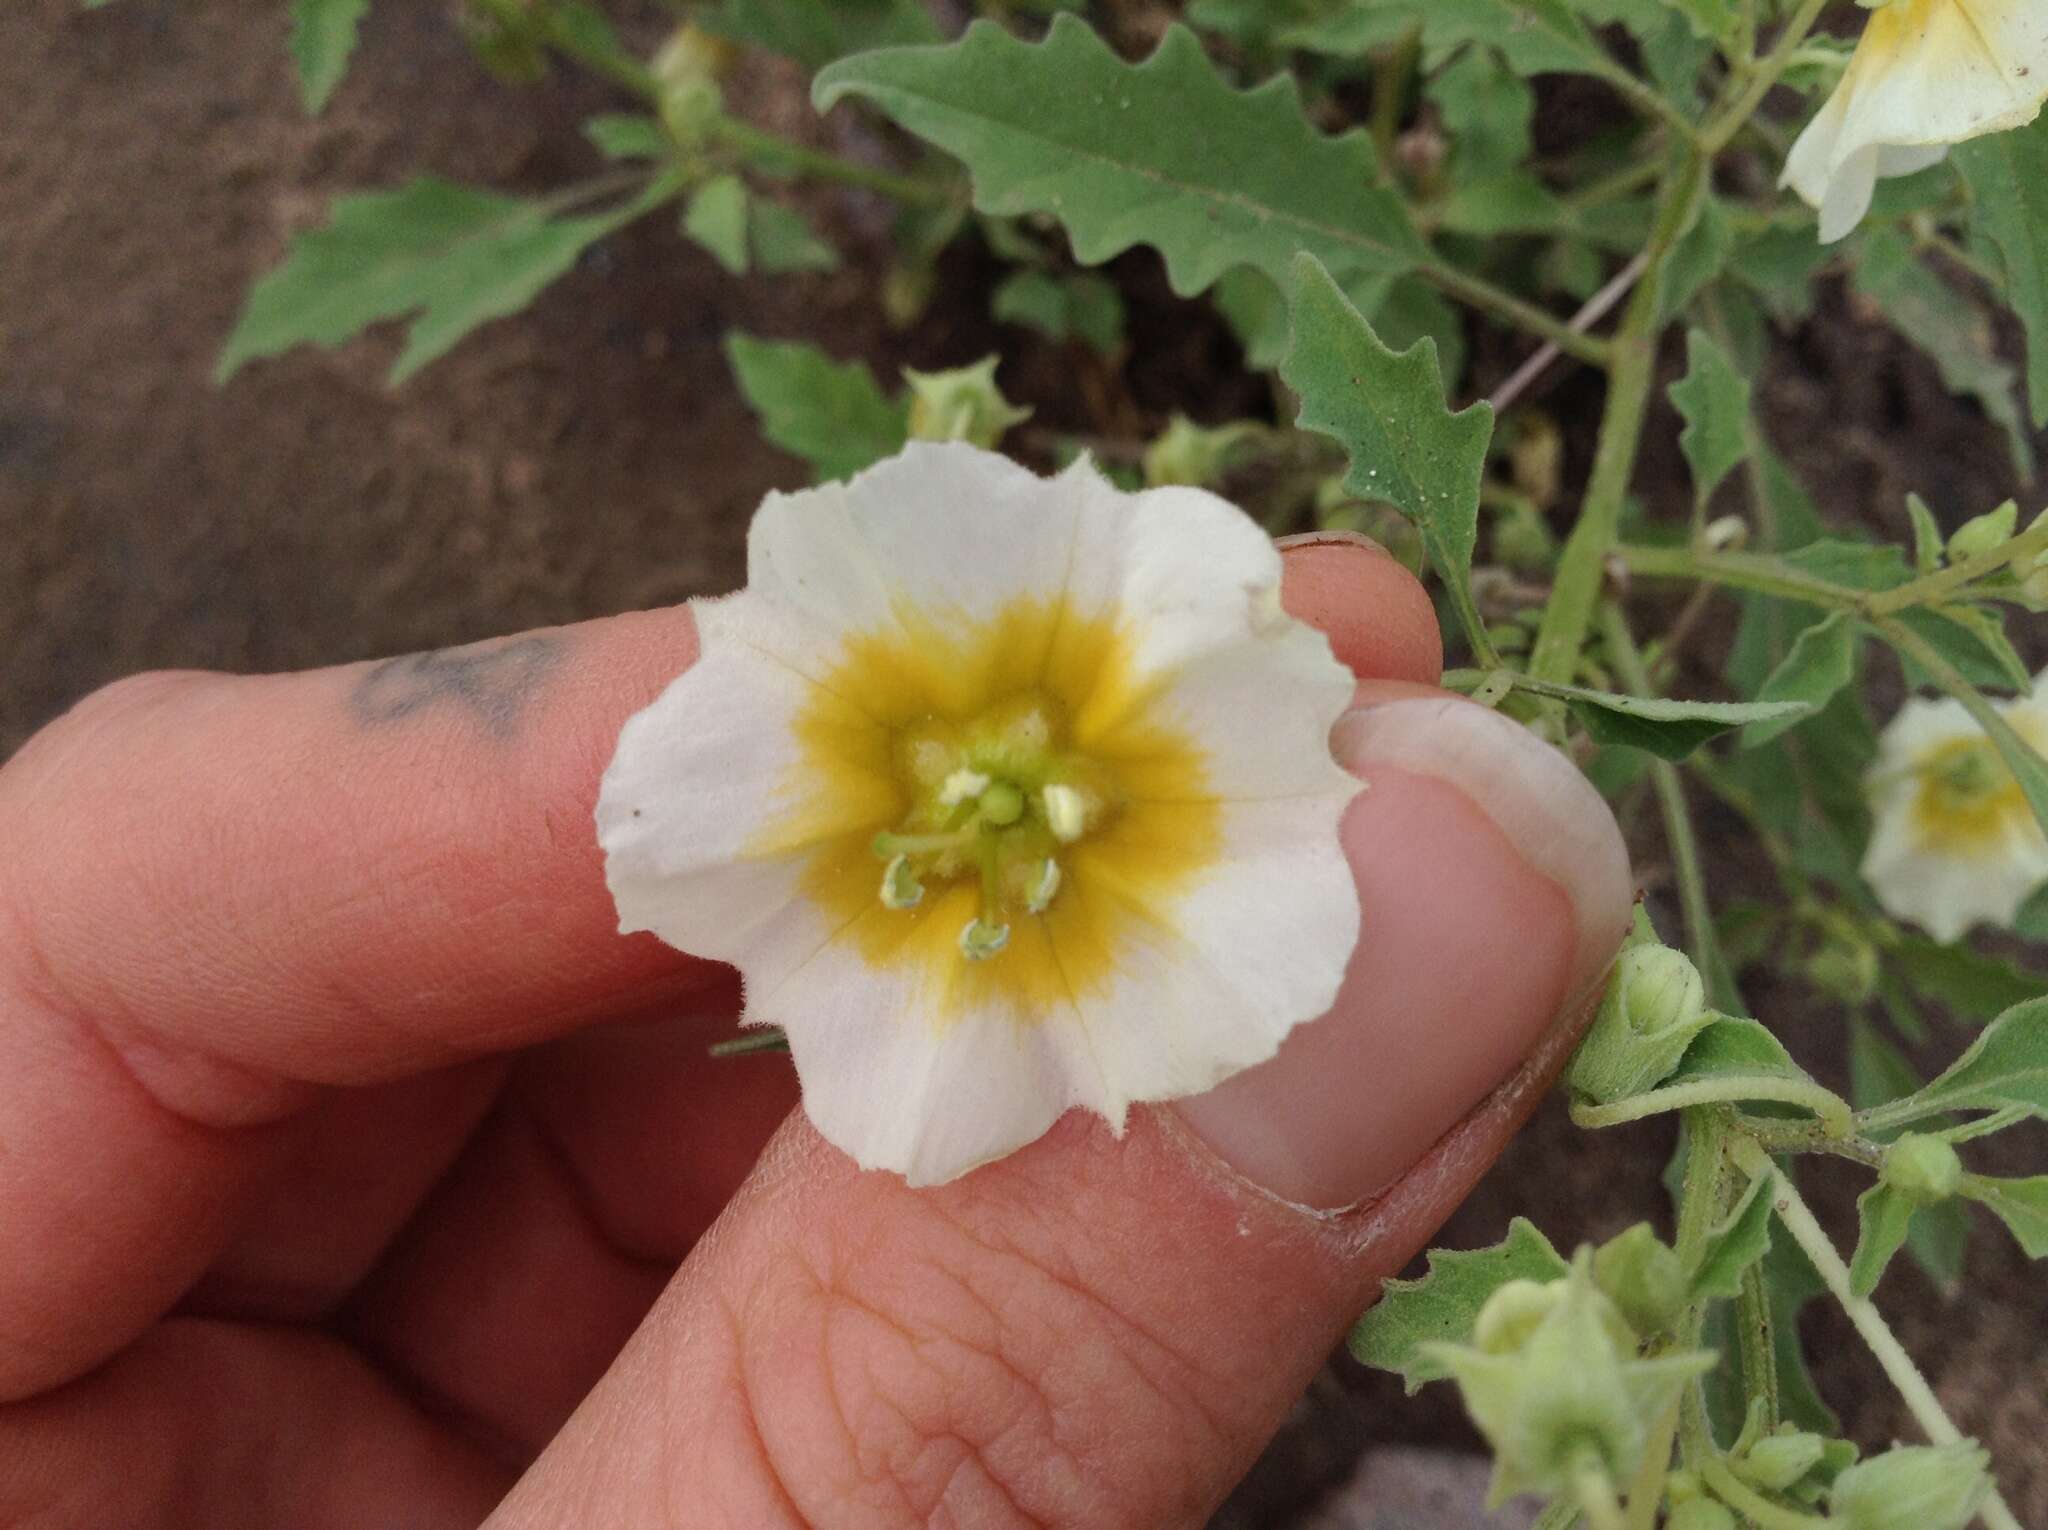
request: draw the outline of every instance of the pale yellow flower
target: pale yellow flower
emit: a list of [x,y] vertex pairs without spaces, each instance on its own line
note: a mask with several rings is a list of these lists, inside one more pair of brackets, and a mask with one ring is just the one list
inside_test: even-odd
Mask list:
[[[1909,700],[1881,734],[1878,757],[1864,783],[1874,814],[1873,832],[1861,869],[1883,906],[1894,917],[1919,923],[1940,941],[1954,941],[1976,924],[2010,925],[2023,902],[2048,880],[2048,841],[2013,775],[1985,733],[1957,701]],[[2000,708],[2011,727],[2036,749],[2048,753],[2048,671],[2029,695]]]
[[702,657],[627,725],[603,782],[596,820],[622,925],[741,968],[748,1020],[786,1029],[813,1123],[858,1162],[933,1184],[1022,1146],[1076,1105],[1122,1126],[1129,1103],[1196,1093],[1273,1054],[1287,1030],[1330,1006],[1358,933],[1359,907],[1337,824],[1358,783],[1334,762],[1327,737],[1354,684],[1321,635],[1281,611],[1279,552],[1253,521],[1215,496],[1186,487],[1122,494],[1085,463],[1049,480],[973,446],[918,443],[849,482],[767,499],[751,526],[747,589],[696,607]]
[[1839,240],[1851,231],[1869,209],[1877,178],[1909,174],[1938,162],[1952,144],[2032,122],[2048,95],[2048,0],[1891,0],[1874,8],[1841,82],[1792,147],[1782,180],[1819,211],[1819,236],[1824,243]]

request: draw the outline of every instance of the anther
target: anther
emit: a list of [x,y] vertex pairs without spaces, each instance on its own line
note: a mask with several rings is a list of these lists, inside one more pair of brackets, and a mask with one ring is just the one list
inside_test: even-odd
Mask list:
[[1044,913],[1059,889],[1062,879],[1062,873],[1057,862],[1048,856],[1028,889],[1026,895],[1026,909],[1034,915]]
[[991,785],[990,776],[971,769],[964,768],[955,770],[947,776],[941,788],[938,799],[941,806],[953,807],[980,797]]
[[885,907],[895,910],[912,909],[921,902],[925,891],[910,864],[908,855],[899,853],[887,863],[881,882],[880,899]]
[[961,953],[967,960],[985,960],[1002,951],[1008,943],[1011,929],[1007,924],[991,924],[978,917],[963,927],[958,942]]
[[1081,792],[1072,786],[1051,783],[1042,790],[1042,801],[1048,827],[1057,840],[1068,844],[1079,838],[1085,830],[1086,816],[1086,802]]

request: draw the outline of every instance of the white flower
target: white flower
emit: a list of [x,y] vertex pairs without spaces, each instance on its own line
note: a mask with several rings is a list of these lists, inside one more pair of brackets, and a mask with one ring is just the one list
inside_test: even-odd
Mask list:
[[1782,180],[1819,211],[1819,237],[1824,244],[1844,238],[1868,211],[1877,178],[1910,174],[1940,161],[1951,144],[2028,124],[2048,97],[2048,4],[2041,0],[1891,0],[1873,10],[1841,82],[1790,150]]
[[[2016,780],[1980,727],[1955,700],[1909,700],[1882,732],[1878,757],[1864,780],[1874,815],[1874,831],[1861,868],[1883,907],[1896,918],[1916,921],[1940,941],[1954,941],[1978,922],[2010,926],[2021,904],[2048,879],[2048,843]],[[2029,694],[2000,708],[2010,725],[2037,750],[2048,751],[2048,671]]]
[[750,530],[748,588],[696,607],[702,657],[626,727],[602,785],[596,821],[622,926],[739,966],[746,982],[746,1020],[787,1030],[812,1121],[863,1166],[894,1169],[917,1185],[947,1180],[1037,1138],[1070,1106],[1086,1106],[1121,1129],[1129,1103],[1196,1093],[1273,1054],[1286,1031],[1330,1005],[1358,933],[1357,897],[1336,829],[1358,782],[1334,763],[1327,739],[1354,686],[1323,637],[1280,610],[1278,550],[1253,522],[1217,497],[1186,487],[1122,494],[1084,462],[1050,481],[973,446],[916,444],[849,482],[766,499]]

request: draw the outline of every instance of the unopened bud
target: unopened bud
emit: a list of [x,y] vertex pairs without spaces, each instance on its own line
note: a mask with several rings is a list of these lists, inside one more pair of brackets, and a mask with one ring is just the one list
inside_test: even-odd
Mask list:
[[2009,500],[1996,509],[1967,521],[1950,536],[1947,549],[1950,561],[1957,561],[1993,550],[2012,537],[2017,529],[2018,509],[2016,501]]
[[1732,1463],[1736,1473],[1758,1487],[1773,1492],[1782,1492],[1804,1477],[1823,1461],[1826,1443],[1819,1435],[1800,1431],[1789,1431],[1757,1440],[1740,1459]]
[[1220,480],[1240,446],[1265,428],[1253,421],[1235,421],[1219,427],[1202,427],[1181,414],[1174,414],[1166,430],[1149,445],[1142,460],[1146,485],[1154,487],[1169,485],[1212,486]]
[[1880,975],[1879,954],[1869,940],[1858,937],[1832,935],[1804,964],[1804,975],[1815,987],[1849,1005],[1856,1006],[1865,1003],[1874,995]]
[[1653,1087],[1677,1067],[1692,1039],[1716,1018],[1704,1005],[1704,985],[1696,968],[1683,953],[1652,941],[1625,948],[1615,963],[1601,1008],[1568,1068],[1568,1082],[1581,1093],[1600,1103],[1623,1099]]
[[1946,1445],[1896,1448],[1844,1470],[1834,1483],[1830,1497],[1830,1522],[1849,1530],[1963,1530],[1989,1493],[1988,1453],[1968,1440]]
[[1686,1300],[1687,1284],[1684,1269],[1675,1251],[1658,1239],[1648,1224],[1639,1222],[1605,1244],[1594,1254],[1593,1269],[1596,1282],[1637,1332],[1650,1335],[1665,1329]]
[[1665,1530],[1737,1530],[1738,1522],[1729,1510],[1717,1502],[1703,1498],[1696,1498],[1678,1505],[1664,1520]]
[[905,368],[903,373],[910,390],[909,435],[914,439],[933,441],[965,441],[988,450],[995,447],[1009,427],[1029,417],[1031,409],[1014,405],[1002,395],[994,379],[999,357],[991,355],[970,366],[928,373]]
[[1917,1203],[1930,1204],[1952,1197],[1960,1186],[1963,1170],[1961,1162],[1953,1147],[1939,1137],[1908,1132],[1895,1140],[1886,1150],[1880,1172],[1881,1181]]

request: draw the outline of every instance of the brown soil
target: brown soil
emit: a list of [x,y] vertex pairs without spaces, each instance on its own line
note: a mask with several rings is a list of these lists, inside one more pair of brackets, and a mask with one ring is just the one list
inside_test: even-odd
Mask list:
[[[207,374],[249,282],[342,189],[391,183],[422,170],[511,189],[549,187],[595,167],[574,125],[603,95],[567,79],[516,92],[479,73],[440,6],[379,5],[353,75],[321,120],[305,118],[282,58],[282,15],[223,0],[128,0],[82,15],[73,0],[18,0],[0,11],[0,178],[9,206],[0,230],[0,547],[1,756],[87,689],[142,667],[280,670],[445,644],[717,591],[738,582],[743,525],[764,489],[801,482],[801,468],[760,443],[718,348],[727,328],[809,338],[885,367],[971,361],[999,338],[977,316],[985,269],[970,255],[951,263],[934,319],[906,338],[881,325],[872,276],[880,219],[857,199],[822,204],[855,261],[831,278],[743,284],[657,223],[601,247],[523,317],[489,326],[395,395],[382,385],[393,337],[256,364],[221,390]],[[1767,418],[1832,513],[1898,525],[1905,488],[1966,511],[2011,492],[1999,433],[1874,328],[1856,325],[1839,304],[1779,356]],[[2048,1524],[2048,1393],[2042,1382],[2043,1284],[1999,1231],[1979,1225],[1968,1298],[1944,1298],[1913,1269],[1893,1274],[1884,1294],[1955,1416],[1992,1446],[2023,1522]],[[1596,1138],[1570,1130],[1554,1108],[1521,1140],[1444,1235],[1455,1246],[1492,1241],[1517,1212],[1563,1236],[1599,1237],[1663,1210],[1657,1182],[1669,1135],[1653,1127]],[[1216,324],[1167,296],[1149,256],[1117,263],[1134,300],[1141,363],[1106,404],[1060,354],[1023,351],[1004,377],[1049,423],[1089,429],[1128,409],[1154,422],[1173,406],[1211,419],[1259,407],[1256,389],[1218,382],[1232,355]],[[1366,1439],[1470,1441],[1443,1388],[1412,1401],[1345,1362],[1335,1370],[1225,1517],[1233,1525],[1272,1524],[1342,1472]],[[1823,1315],[1808,1330],[1824,1386],[1866,1446],[1914,1434],[1844,1322]],[[799,81],[758,66],[736,88],[747,105],[806,132]],[[1684,476],[1667,419],[1646,458],[1644,496],[1654,508],[1683,507]],[[1579,443],[1590,385],[1566,381],[1547,400]],[[1708,817],[1716,856],[1740,864],[1735,822]],[[1813,1008],[1808,994],[1756,996],[1773,1015]],[[1825,1175],[1836,1233],[1854,1181]],[[1841,1029],[1817,1010],[1809,1033],[1824,1058]],[[1647,843],[1639,864],[1654,885],[1662,848]]]

